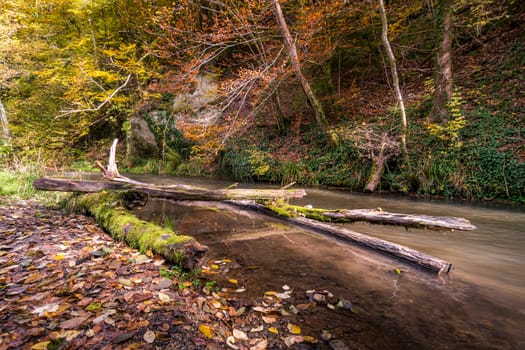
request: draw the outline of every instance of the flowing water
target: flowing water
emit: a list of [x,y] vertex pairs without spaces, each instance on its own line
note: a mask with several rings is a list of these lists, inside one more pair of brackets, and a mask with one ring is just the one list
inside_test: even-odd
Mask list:
[[[237,278],[247,289],[246,297],[256,298],[268,290],[278,290],[285,284],[293,287],[295,291],[328,290],[339,298],[352,301],[356,307],[353,312],[336,312],[323,307],[301,317],[303,331],[318,337],[321,329],[327,329],[353,349],[525,349],[525,207],[480,203],[432,201],[402,197],[366,195],[334,190],[307,189],[307,196],[295,204],[310,204],[318,208],[381,208],[386,211],[445,216],[458,216],[468,218],[478,228],[472,232],[423,230],[363,223],[346,224],[348,229],[398,243],[454,263],[454,269],[448,276],[438,277],[363,248],[328,237],[285,225],[276,220],[254,213],[241,211],[221,203],[176,203],[164,201],[150,201],[137,215],[171,225],[179,232],[193,236],[211,248],[208,255],[211,260],[226,258],[234,260],[237,267],[229,273],[228,278]],[[181,183],[210,188],[224,188],[230,183],[203,179],[134,176],[137,180],[160,184]],[[242,187],[265,187],[261,185],[247,184]]]

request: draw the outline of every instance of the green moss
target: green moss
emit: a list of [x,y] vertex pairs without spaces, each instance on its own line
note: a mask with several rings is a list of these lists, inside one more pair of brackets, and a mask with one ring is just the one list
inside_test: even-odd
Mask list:
[[281,216],[290,218],[300,216],[312,219],[319,221],[330,222],[332,221],[332,219],[323,214],[325,213],[333,211],[333,210],[320,209],[316,208],[308,208],[301,206],[290,205],[283,202],[278,202],[270,204],[265,204],[266,208],[271,210]]
[[193,240],[190,236],[179,235],[171,229],[161,227],[155,224],[148,222],[139,219],[124,208],[121,204],[121,198],[125,192],[100,192],[100,193],[80,195],[74,198],[66,205],[71,210],[84,213],[93,216],[99,224],[117,240],[122,240],[132,247],[138,249],[143,252],[150,250],[163,256],[170,261],[176,263],[180,263],[184,257],[184,249],[183,245]]

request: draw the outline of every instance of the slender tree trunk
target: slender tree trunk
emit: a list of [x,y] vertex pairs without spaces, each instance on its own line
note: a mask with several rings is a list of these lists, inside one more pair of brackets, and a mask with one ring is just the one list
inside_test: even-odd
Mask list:
[[400,107],[401,113],[401,125],[402,129],[401,136],[401,146],[403,154],[406,160],[408,160],[408,153],[406,145],[407,124],[407,120],[403,97],[400,88],[396,62],[388,37],[388,23],[384,4],[384,0],[377,0],[379,1],[382,24],[382,39],[388,58],[390,65],[392,78],[393,80],[393,85],[398,103]]
[[437,52],[437,66],[435,80],[435,88],[433,102],[433,119],[437,121],[442,120],[447,113],[447,105],[451,98],[453,90],[452,57],[453,23],[453,18],[451,8],[451,3],[447,0],[442,3],[439,10],[437,21],[440,25],[437,26],[437,30],[441,32],[442,37]]
[[3,138],[8,141],[11,139],[10,130],[9,132],[7,116],[3,103],[0,99],[0,123],[2,128]]
[[314,110],[317,124],[321,127],[322,131],[326,133],[327,123],[326,115],[320,102],[315,95],[310,85],[303,74],[301,69],[301,65],[298,56],[296,46],[291,35],[278,0],[272,0],[274,5],[276,18],[284,37],[288,49],[291,62],[296,75],[304,91]]

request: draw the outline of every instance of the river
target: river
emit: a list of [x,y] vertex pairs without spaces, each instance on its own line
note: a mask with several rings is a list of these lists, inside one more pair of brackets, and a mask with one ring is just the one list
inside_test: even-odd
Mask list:
[[[354,349],[525,349],[525,207],[461,201],[427,200],[396,196],[363,195],[339,190],[307,189],[307,196],[294,203],[329,209],[381,208],[386,211],[445,216],[458,216],[468,218],[478,229],[469,232],[424,230],[362,223],[345,224],[351,230],[398,243],[453,263],[454,269],[448,276],[438,277],[363,248],[328,237],[285,226],[261,215],[224,208],[219,210],[194,207],[190,204],[178,205],[165,201],[151,201],[138,215],[144,218],[168,223],[181,233],[193,235],[200,241],[210,247],[210,259],[234,259],[239,268],[231,273],[248,288],[248,296],[254,298],[268,290],[277,290],[283,285],[292,286],[295,290],[326,289],[338,297],[352,301],[359,311],[344,314],[325,309],[303,318],[303,330],[319,333],[321,329],[328,329]],[[205,179],[133,175],[136,180],[159,184],[186,184],[210,188],[225,188],[230,182]],[[241,184],[243,188],[272,187],[267,185]]]

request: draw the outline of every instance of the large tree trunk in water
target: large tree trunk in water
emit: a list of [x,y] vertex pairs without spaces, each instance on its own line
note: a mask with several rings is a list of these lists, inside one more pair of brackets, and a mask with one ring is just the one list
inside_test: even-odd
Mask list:
[[290,60],[296,75],[304,91],[314,110],[317,123],[323,132],[326,133],[327,125],[327,119],[323,108],[320,102],[315,95],[310,85],[303,74],[301,69],[301,65],[298,56],[296,46],[291,35],[278,0],[272,0],[274,5],[276,18],[284,37],[289,53]]
[[39,178],[34,181],[34,187],[39,190],[77,192],[91,193],[106,190],[124,190],[144,193],[153,198],[161,198],[175,200],[196,200],[209,201],[241,199],[264,200],[268,200],[300,198],[306,195],[305,190],[251,189],[207,189],[184,185],[166,186],[158,186],[136,182],[131,182],[86,181],[78,180],[59,179],[45,178]]
[[433,103],[433,121],[440,121],[447,115],[447,105],[451,98],[453,90],[452,57],[453,23],[450,0],[446,0],[440,5],[438,18],[436,20],[439,24],[437,30],[441,30],[442,38],[437,53],[437,69],[435,79],[435,87]]
[[401,136],[401,148],[406,160],[408,160],[408,153],[406,145],[407,124],[407,120],[403,97],[400,88],[396,62],[388,37],[388,23],[384,4],[383,0],[379,0],[380,9],[382,22],[382,39],[387,55],[390,65],[392,78],[393,80],[393,85],[398,103],[400,107],[401,113],[401,125],[402,129]]
[[3,138],[9,141],[11,138],[9,130],[8,125],[7,115],[3,104],[1,100],[0,101],[0,123],[2,128]]

